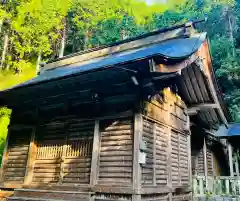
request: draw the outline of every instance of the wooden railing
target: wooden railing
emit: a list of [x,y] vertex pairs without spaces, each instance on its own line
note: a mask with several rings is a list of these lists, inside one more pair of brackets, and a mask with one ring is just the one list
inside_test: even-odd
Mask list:
[[225,176],[215,177],[207,177],[207,181],[205,176],[194,176],[193,179],[193,192],[194,196],[215,195],[223,195],[240,196],[240,178],[236,177],[229,177]]

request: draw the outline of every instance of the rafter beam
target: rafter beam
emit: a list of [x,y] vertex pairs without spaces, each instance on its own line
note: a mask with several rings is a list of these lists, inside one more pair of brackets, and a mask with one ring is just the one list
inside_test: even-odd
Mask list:
[[189,116],[196,115],[199,111],[209,109],[217,109],[219,108],[218,104],[214,104],[213,102],[212,104],[206,103],[202,103],[204,104],[195,105],[197,106],[190,107],[187,109],[187,113]]

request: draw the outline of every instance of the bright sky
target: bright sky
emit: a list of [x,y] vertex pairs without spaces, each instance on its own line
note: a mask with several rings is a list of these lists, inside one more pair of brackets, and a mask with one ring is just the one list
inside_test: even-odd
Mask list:
[[167,0],[145,0],[148,5],[152,5],[151,4],[159,2],[160,3],[167,2]]

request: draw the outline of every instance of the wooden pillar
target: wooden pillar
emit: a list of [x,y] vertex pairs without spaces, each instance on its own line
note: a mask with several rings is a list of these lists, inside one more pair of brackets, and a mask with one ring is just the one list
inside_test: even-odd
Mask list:
[[171,154],[172,150],[171,141],[171,129],[169,126],[167,129],[168,136],[168,140],[167,155],[167,183],[168,187],[172,188],[172,165]]
[[239,173],[239,165],[238,156],[236,154],[235,158],[235,162],[236,172],[237,177],[239,177],[240,176]]
[[36,127],[32,128],[32,130],[30,144],[28,154],[27,166],[26,168],[24,181],[24,185],[29,185],[31,182],[33,177],[34,169],[34,162],[36,158],[37,151],[37,147],[35,141],[35,139]]
[[206,138],[204,135],[203,151],[204,159],[204,174],[206,181],[206,189],[208,186],[208,168],[207,153]]
[[139,113],[141,112],[137,112],[134,116],[134,133],[133,140],[134,138],[133,145],[133,185],[133,194],[132,201],[137,201],[141,200],[141,196],[140,192],[141,188],[141,167],[139,163],[139,160],[140,142],[142,138],[142,130],[143,121],[142,114]]
[[8,133],[6,139],[5,145],[2,157],[2,160],[0,174],[0,181],[3,182],[4,178],[4,172],[7,160],[8,160],[8,150],[9,146],[8,148],[10,136],[11,130],[9,126],[8,131]]
[[229,162],[230,172],[230,176],[233,177],[234,175],[233,168],[233,164],[232,151],[232,147],[230,143],[228,141],[228,152]]
[[153,126],[153,184],[154,186],[158,185],[156,183],[156,168],[157,164],[156,163],[156,143],[157,139],[156,128],[156,123],[154,123]]
[[90,185],[93,186],[97,184],[98,175],[99,167],[99,160],[100,142],[100,133],[99,124],[99,120],[96,120],[95,122],[94,133],[93,144],[92,157],[91,168]]

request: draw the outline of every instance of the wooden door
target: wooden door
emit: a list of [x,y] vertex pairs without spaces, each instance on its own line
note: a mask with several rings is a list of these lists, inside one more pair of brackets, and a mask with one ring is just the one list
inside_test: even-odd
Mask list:
[[64,149],[63,157],[62,176],[62,182],[64,183],[89,184],[90,182],[91,163],[92,155],[92,149],[94,130],[94,122],[96,121],[88,120],[83,121],[77,119],[69,121],[68,126],[67,133],[68,133],[66,145]]
[[35,162],[34,167],[33,178],[33,182],[40,183],[56,183],[60,182],[61,178],[61,167],[63,150],[63,146],[65,141],[66,135],[65,128],[65,124],[60,122],[54,122],[40,126],[36,129],[36,133],[37,153]]
[[36,183],[64,183],[89,184],[90,178],[91,160],[92,152],[92,148],[94,128],[94,121],[88,121],[78,120],[69,120],[65,122],[52,123],[48,124],[42,126],[37,129],[36,137],[37,147],[37,154],[35,163],[34,167],[33,182]]
[[16,183],[20,184],[24,182],[24,180],[26,169],[27,164],[29,147],[32,130],[31,128],[26,128],[24,129],[19,129],[15,130],[11,129],[8,144],[8,148],[6,156],[6,161],[4,165],[3,166],[3,181],[6,182]]

